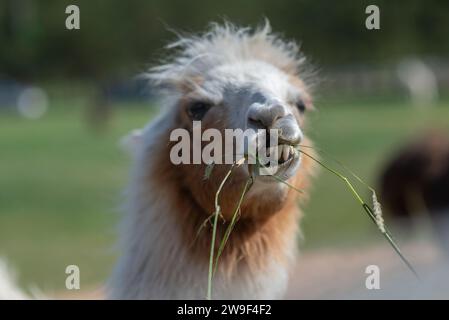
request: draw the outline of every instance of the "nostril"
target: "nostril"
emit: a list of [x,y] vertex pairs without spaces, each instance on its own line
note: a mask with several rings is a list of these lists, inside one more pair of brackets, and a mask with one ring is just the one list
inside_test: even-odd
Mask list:
[[285,108],[280,104],[275,104],[265,105],[255,104],[250,107],[248,118],[248,123],[256,128],[268,129],[272,128],[275,123],[286,115]]
[[303,138],[302,132],[298,132],[288,136],[285,136],[281,135],[278,139],[278,143],[280,144],[293,145],[299,145],[301,142]]
[[277,120],[286,116],[286,111],[283,105],[281,104],[274,104],[270,109],[272,120],[273,123],[277,121]]
[[296,145],[300,144],[303,139],[303,134],[295,118],[291,115],[287,115],[281,119],[276,123],[275,128],[278,128],[280,131],[279,141],[282,143],[292,145]]

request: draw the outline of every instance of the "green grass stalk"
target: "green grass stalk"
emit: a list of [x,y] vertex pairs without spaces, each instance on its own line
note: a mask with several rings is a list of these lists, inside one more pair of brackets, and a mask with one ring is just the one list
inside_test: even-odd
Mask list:
[[249,190],[253,182],[253,180],[251,176],[246,182],[240,197],[237,205],[233,213],[232,219],[227,228],[220,244],[219,250],[218,250],[215,262],[214,274],[214,276],[216,272],[218,267],[218,262],[221,255],[227,242],[232,231],[235,225],[238,220],[238,217],[240,212],[240,208],[243,201],[244,197]]
[[[348,178],[342,175],[342,174],[331,168],[324,163],[303,150],[298,151],[310,158],[319,164],[324,168],[335,175],[343,181],[344,181],[347,186],[352,193],[355,198],[359,201],[365,211],[371,219],[378,227],[386,239],[404,263],[415,276],[419,278],[417,273],[409,261],[405,257],[395,242],[391,234],[385,225],[383,229],[379,227],[378,220],[375,213],[369,205],[365,203],[361,196],[358,193]],[[351,172],[352,175],[371,190],[375,195],[375,190],[367,185],[365,182],[356,175]]]
[[243,158],[238,161],[232,164],[231,168],[229,170],[220,184],[218,189],[215,195],[215,210],[212,216],[213,216],[212,242],[211,244],[209,262],[208,277],[207,294],[206,296],[207,300],[211,300],[212,296],[212,286],[214,271],[214,260],[215,246],[218,224],[218,218],[221,214],[221,209],[219,205],[219,196],[226,182],[230,176],[233,170],[237,166],[239,166],[244,163],[245,158]]

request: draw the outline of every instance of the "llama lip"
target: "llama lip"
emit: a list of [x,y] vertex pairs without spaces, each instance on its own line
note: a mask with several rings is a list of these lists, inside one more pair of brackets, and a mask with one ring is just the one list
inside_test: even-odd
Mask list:
[[299,167],[301,158],[300,153],[295,150],[292,146],[287,146],[290,150],[288,154],[284,152],[285,144],[277,147],[282,148],[282,152],[279,156],[278,162],[271,166],[268,165],[264,167],[262,172],[259,172],[258,178],[262,181],[267,182],[274,182],[274,180],[271,176],[275,176],[283,180],[287,180],[295,175]]
[[[277,161],[275,162],[273,167],[280,166],[286,164],[292,160],[295,156],[297,152],[296,151],[292,145],[281,144],[277,146],[269,148],[267,154],[269,157],[272,152],[277,151]],[[272,162],[268,162],[267,166],[270,167],[272,166]]]
[[291,152],[287,160],[282,161],[282,159],[279,161],[275,175],[281,177],[289,178],[295,174],[298,167],[300,160],[300,155],[293,152]]

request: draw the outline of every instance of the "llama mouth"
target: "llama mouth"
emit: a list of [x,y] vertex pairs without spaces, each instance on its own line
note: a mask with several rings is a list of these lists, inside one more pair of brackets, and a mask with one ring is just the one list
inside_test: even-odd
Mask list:
[[283,180],[287,180],[295,175],[299,167],[300,161],[300,154],[294,146],[283,144],[273,148],[268,149],[268,155],[277,147],[277,160],[268,162],[266,165],[259,168],[259,175],[258,175],[260,179],[266,181],[270,180],[272,183],[273,178],[269,176],[275,176]]
[[277,167],[275,166],[281,167],[286,165],[294,159],[297,154],[297,150],[291,145],[282,144],[275,147],[272,147],[268,149],[267,155],[269,158],[271,153],[277,151],[276,160],[277,161],[269,161],[267,165],[265,166],[270,167]]
[[280,150],[283,152],[277,151],[281,154],[279,154],[278,163],[280,165],[286,164],[287,163],[293,159],[296,153],[296,151],[293,146],[283,144],[285,145],[280,145],[278,149],[282,149]]

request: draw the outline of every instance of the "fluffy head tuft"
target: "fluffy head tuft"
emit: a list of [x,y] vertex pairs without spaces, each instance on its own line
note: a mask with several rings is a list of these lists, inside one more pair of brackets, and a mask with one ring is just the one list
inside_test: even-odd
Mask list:
[[255,29],[238,27],[228,22],[221,24],[215,23],[211,24],[210,30],[202,34],[194,36],[184,36],[178,35],[178,40],[168,45],[167,49],[175,51],[167,63],[150,69],[147,75],[156,85],[169,86],[178,85],[183,81],[194,78],[205,73],[212,68],[237,61],[264,61],[293,76],[297,76],[305,61],[304,55],[300,54],[299,47],[294,41],[286,41],[272,31],[269,22],[265,21],[263,25]]

